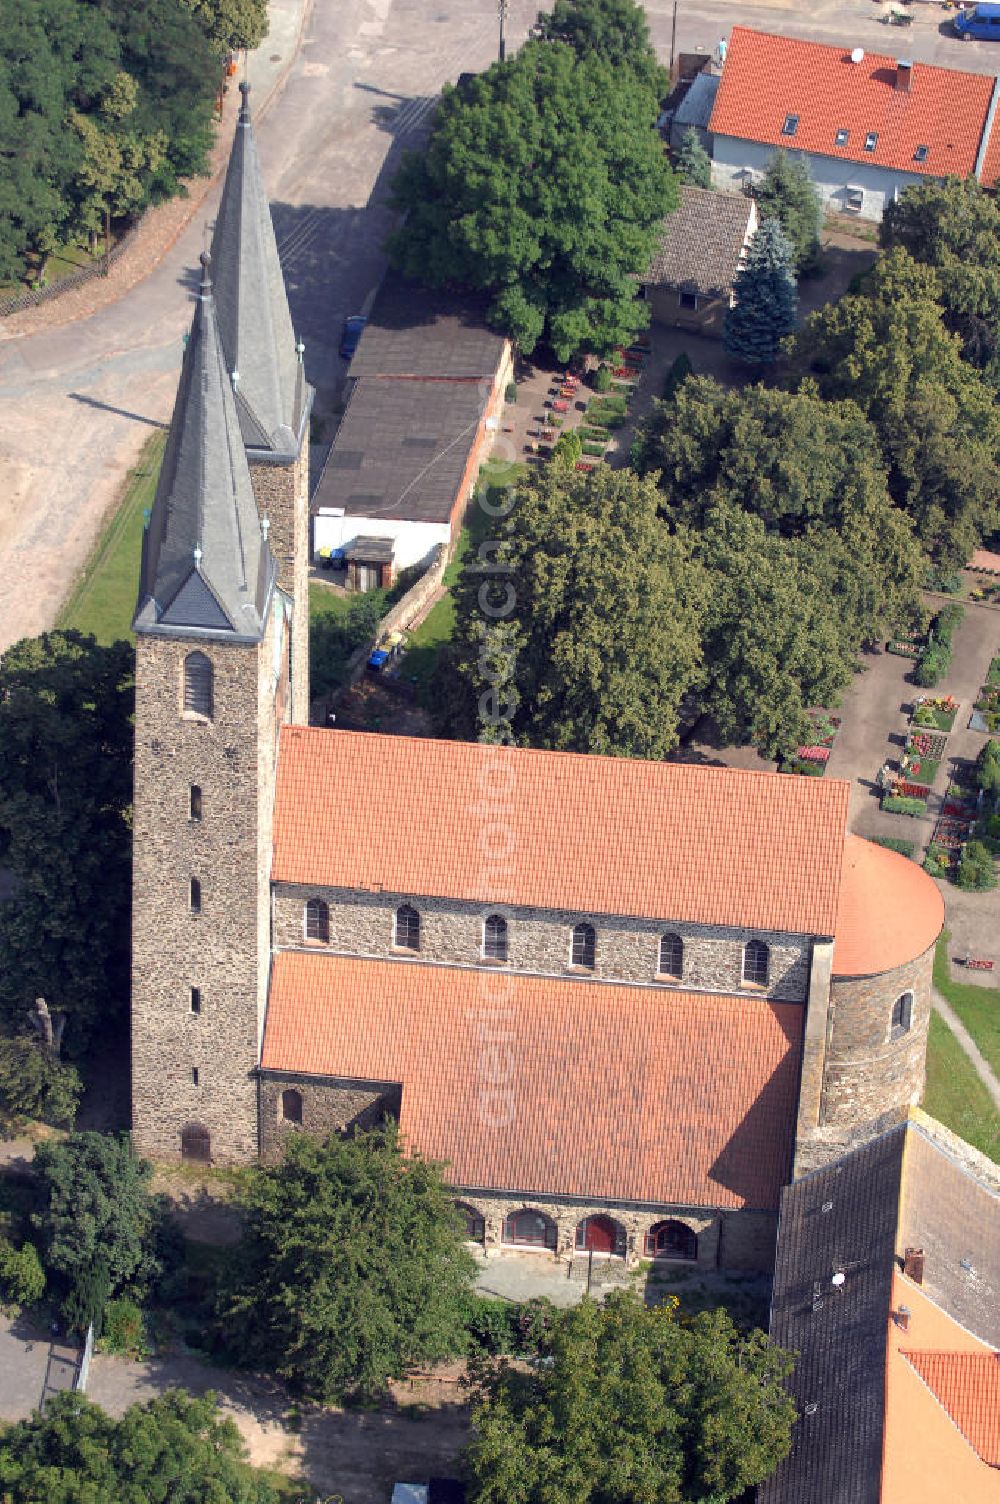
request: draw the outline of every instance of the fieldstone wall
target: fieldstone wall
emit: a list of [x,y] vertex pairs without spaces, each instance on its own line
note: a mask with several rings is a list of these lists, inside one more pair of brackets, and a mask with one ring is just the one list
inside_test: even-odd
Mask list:
[[[680,935],[684,943],[683,986],[716,992],[765,992],[741,982],[743,947],[751,933],[739,929],[525,908],[502,908],[508,922],[509,968],[553,975],[561,974],[675,986],[677,982],[658,975],[659,937],[668,930]],[[395,911],[401,902],[411,902],[421,914],[421,960],[475,966],[496,964],[484,961],[482,951],[484,918],[497,909],[484,905],[407,895],[379,894],[281,884],[273,890],[274,943],[277,948],[304,947],[304,909],[309,898],[322,897],[330,907],[330,949],[347,953],[384,957],[413,956],[413,952],[396,950],[393,945]],[[765,994],[779,1001],[803,1002],[808,989],[810,941],[804,937],[764,931],[754,931],[770,948],[770,981]],[[570,966],[571,930],[584,919],[593,924],[597,932],[596,967],[592,972]]]
[[[324,1079],[298,1078],[282,1073],[260,1073],[260,1135],[261,1157],[267,1163],[279,1162],[284,1152],[284,1141],[289,1133],[301,1131],[324,1137],[350,1129],[363,1129],[377,1126],[387,1117],[398,1119],[401,1101],[401,1087],[397,1084],[375,1083],[334,1078]],[[302,1099],[302,1122],[297,1123],[285,1121],[281,1109],[282,1093],[290,1087],[298,1091]]]
[[308,442],[304,441],[293,465],[250,464],[251,479],[260,515],[270,521],[268,541],[278,567],[278,586],[292,602],[291,665],[291,721],[296,724],[309,724],[309,645],[308,578],[309,542],[308,481]]
[[[880,975],[858,978],[833,977],[831,988],[829,1031],[822,1097],[821,1124],[860,1124],[890,1110],[917,1104],[923,1094],[927,1037],[932,1004],[932,970],[934,950],[933,945],[917,960]],[[914,993],[910,1029],[894,1041],[890,1036],[892,1008],[897,998],[906,991]]]
[[[257,1154],[257,1065],[269,967],[269,872],[275,749],[275,663],[281,661],[275,635],[282,630],[283,612],[272,610],[263,642],[243,645],[139,635],[137,642],[133,886],[132,1057],[133,1126],[139,1151],[157,1158],[178,1158],[183,1128],[194,1125],[208,1130],[214,1161],[250,1162]],[[214,663],[213,716],[209,721],[182,711],[183,659],[196,647]],[[190,819],[190,786],[201,788],[202,819]],[[201,912],[190,911],[190,878],[201,882]],[[200,990],[200,1012],[191,1011],[191,988]]]

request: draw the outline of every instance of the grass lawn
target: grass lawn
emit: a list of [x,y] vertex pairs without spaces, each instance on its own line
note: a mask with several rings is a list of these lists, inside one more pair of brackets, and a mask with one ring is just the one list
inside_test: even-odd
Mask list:
[[310,617],[329,616],[344,618],[348,615],[352,596],[338,593],[311,579],[309,586],[309,607]]
[[1000,988],[983,986],[951,980],[948,962],[950,935],[945,929],[937,942],[933,974],[934,986],[953,1007],[995,1073],[1000,1077]]
[[931,1013],[927,1059],[927,1076],[923,1107],[928,1113],[996,1162],[1000,1164],[1000,1119],[988,1094],[951,1031],[937,1013]]
[[130,626],[136,603],[145,508],[152,506],[166,439],[165,431],[156,431],[146,442],[135,468],[129,474],[121,501],[116,507],[58,618],[58,627],[92,634],[103,645],[131,636]]

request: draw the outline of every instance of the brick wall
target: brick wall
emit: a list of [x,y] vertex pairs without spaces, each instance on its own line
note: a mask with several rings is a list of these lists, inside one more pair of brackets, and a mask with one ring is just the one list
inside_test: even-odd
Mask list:
[[[298,1079],[289,1075],[262,1073],[260,1083],[260,1130],[261,1158],[272,1164],[282,1157],[284,1141],[289,1132],[302,1131],[325,1137],[335,1132],[376,1127],[387,1117],[398,1119],[402,1089],[396,1084],[349,1081],[338,1078],[322,1079]],[[302,1123],[297,1124],[284,1120],[281,1108],[282,1093],[290,1087],[298,1091],[302,1099]]]
[[[917,1104],[923,1093],[927,1036],[932,1003],[932,969],[934,950],[933,945],[917,960],[880,975],[860,978],[833,978],[830,1001],[829,1037],[822,1095],[821,1120],[823,1124],[861,1123],[892,1109]],[[896,1040],[890,1038],[891,1013],[895,1000],[907,990],[914,994],[910,1029]]]
[[[684,940],[684,984],[710,991],[735,991],[740,989],[743,945],[748,932],[732,928],[659,923],[644,920],[507,907],[510,968],[553,974],[570,973],[570,938],[572,927],[583,919],[591,920],[597,932],[596,978],[652,983],[657,976],[660,934],[669,928]],[[473,965],[482,964],[482,928],[489,906],[404,895],[374,894],[282,884],[274,889],[274,943],[279,949],[304,945],[303,914],[307,899],[321,896],[330,906],[331,949],[382,957],[397,954],[393,948],[393,921],[397,906],[404,901],[413,902],[421,915],[421,960]],[[798,936],[755,931],[771,947],[769,996],[781,1001],[803,1001],[808,986],[810,941]]]
[[[184,1125],[197,1124],[209,1130],[213,1159],[236,1162],[254,1159],[257,1149],[257,1092],[255,1076],[269,967],[269,871],[275,747],[274,700],[275,633],[282,628],[282,613],[272,610],[263,642],[241,645],[140,635],[137,641],[133,888],[132,1061],[133,1121],[138,1149],[155,1157],[178,1157]],[[185,655],[197,646],[214,664],[214,714],[208,722],[182,714],[182,668]],[[190,786],[202,789],[202,819],[190,819]],[[190,910],[190,877],[201,882],[201,913]],[[191,1012],[191,988],[201,990],[201,1012]]]
[[292,675],[291,718],[295,724],[309,724],[309,630],[308,607],[309,531],[308,493],[308,442],[304,441],[294,465],[282,466],[256,463],[250,465],[251,479],[260,514],[270,520],[269,544],[278,566],[278,585],[293,603],[291,650]]

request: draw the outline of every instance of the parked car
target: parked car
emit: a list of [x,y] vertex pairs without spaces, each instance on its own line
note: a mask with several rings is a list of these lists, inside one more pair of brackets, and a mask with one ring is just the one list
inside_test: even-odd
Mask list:
[[367,316],[355,315],[345,319],[342,329],[339,350],[340,356],[350,361],[356,352],[361,336],[367,324]]
[[1000,40],[1000,4],[986,3],[968,7],[957,12],[953,20],[954,33],[963,40]]

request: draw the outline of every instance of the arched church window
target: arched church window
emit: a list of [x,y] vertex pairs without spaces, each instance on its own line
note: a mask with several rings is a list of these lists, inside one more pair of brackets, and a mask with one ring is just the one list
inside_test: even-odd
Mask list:
[[185,712],[211,719],[213,712],[213,666],[211,660],[201,651],[194,651],[185,656],[183,672],[183,704]]
[[305,931],[306,939],[319,943],[328,944],[330,937],[330,915],[329,908],[326,902],[314,897],[307,902],[305,912]]
[[281,1116],[284,1121],[296,1124],[302,1124],[303,1118],[303,1099],[301,1093],[294,1089],[285,1089],[281,1095]]
[[906,991],[895,1000],[891,1014],[890,1039],[900,1038],[910,1030],[912,1021],[913,995],[912,991]]
[[416,951],[420,950],[420,915],[410,904],[403,904],[397,909],[395,919],[395,947]]
[[580,923],[574,927],[572,934],[571,953],[571,965],[593,970],[596,963],[596,932],[593,926],[588,923]]
[[202,906],[202,893],[200,880],[195,877],[190,878],[189,899],[189,904],[191,913],[200,915]]
[[498,914],[490,914],[484,922],[483,955],[487,959],[502,962],[508,961],[508,927],[506,919]]
[[659,946],[659,965],[658,969],[660,974],[681,979],[683,972],[683,943],[680,937],[674,933],[668,933],[661,936]]
[[763,941],[752,939],[744,946],[742,980],[753,985],[767,987],[769,978],[769,948]]

